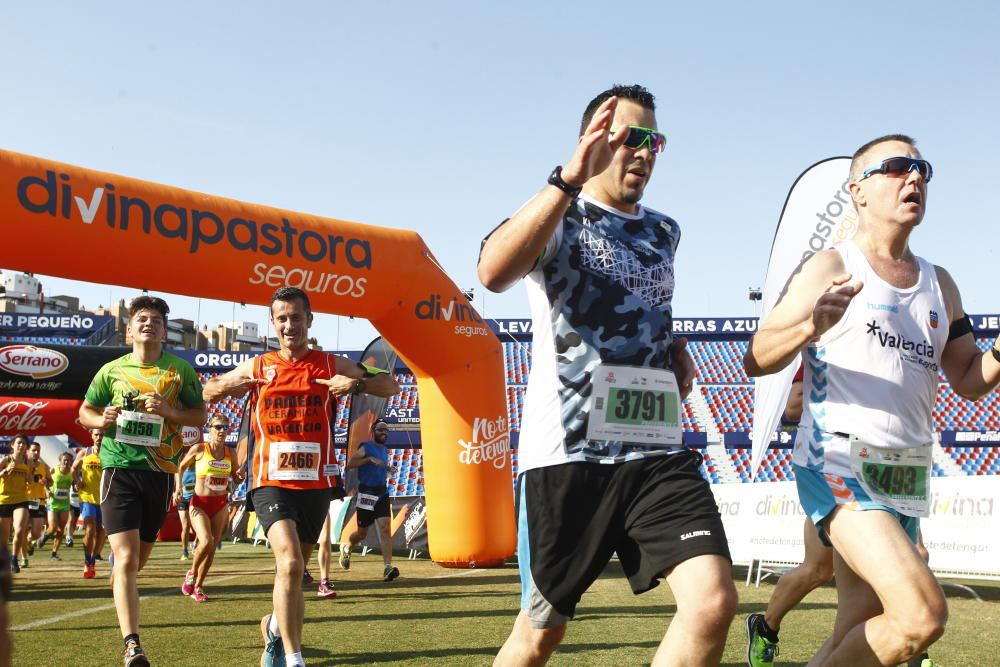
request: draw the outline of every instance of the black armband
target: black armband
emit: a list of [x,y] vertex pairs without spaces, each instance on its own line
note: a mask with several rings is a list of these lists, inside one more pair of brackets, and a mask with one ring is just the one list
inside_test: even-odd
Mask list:
[[948,342],[960,337],[968,333],[973,333],[973,327],[970,317],[964,313],[962,317],[952,322],[949,329]]

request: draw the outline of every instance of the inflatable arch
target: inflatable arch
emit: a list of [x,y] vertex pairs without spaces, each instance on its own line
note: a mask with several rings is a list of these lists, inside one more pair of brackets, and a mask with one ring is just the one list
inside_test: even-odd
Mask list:
[[501,343],[446,274],[416,232],[363,225],[217,197],[0,150],[0,217],[3,227],[0,267],[163,292],[266,305],[277,286],[299,286],[308,293],[315,311],[368,318],[414,372],[420,392],[430,555],[440,565],[458,567],[495,566],[514,553],[515,537],[510,451]]

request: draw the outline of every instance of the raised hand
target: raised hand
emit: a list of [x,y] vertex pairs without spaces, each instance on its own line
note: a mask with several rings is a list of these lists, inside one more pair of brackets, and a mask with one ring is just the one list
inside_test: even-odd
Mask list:
[[610,131],[618,101],[618,97],[611,97],[599,106],[587,128],[579,139],[577,149],[562,170],[561,175],[564,181],[571,186],[579,187],[592,177],[604,171],[610,163],[614,154],[628,136],[628,132],[617,132],[612,136]]
[[854,297],[863,289],[863,281],[851,281],[851,274],[841,274],[833,279],[830,286],[821,294],[814,307],[812,317],[816,339],[840,321]]

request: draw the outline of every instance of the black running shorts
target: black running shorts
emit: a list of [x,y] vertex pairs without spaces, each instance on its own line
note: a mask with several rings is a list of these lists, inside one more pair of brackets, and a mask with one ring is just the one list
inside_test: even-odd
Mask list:
[[108,535],[138,529],[140,540],[147,543],[154,543],[170,507],[174,483],[173,474],[154,471],[120,468],[104,468],[101,479],[101,512],[104,526]]
[[287,519],[294,521],[300,542],[313,545],[317,542],[329,509],[331,494],[330,488],[318,489],[296,490],[273,486],[263,486],[252,490],[250,496],[258,520],[266,536],[273,523]]
[[[370,527],[379,518],[390,518],[390,512],[389,497],[386,487],[373,487],[359,486],[357,499],[358,504],[357,509],[358,527]],[[363,509],[360,505],[361,499],[360,494],[365,494],[369,496],[376,496],[377,498],[372,509]]]
[[557,627],[572,618],[581,596],[600,575],[615,552],[635,594],[655,588],[665,573],[680,563],[698,555],[715,554],[731,560],[722,521],[709,485],[699,473],[701,455],[691,450],[679,453],[616,464],[571,463],[528,470],[518,478],[518,555],[522,586],[522,610],[529,614],[535,628]]

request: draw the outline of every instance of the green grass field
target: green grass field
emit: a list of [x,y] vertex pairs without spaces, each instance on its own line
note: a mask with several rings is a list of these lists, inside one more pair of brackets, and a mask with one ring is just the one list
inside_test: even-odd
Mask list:
[[[488,665],[511,627],[519,602],[517,569],[513,566],[495,570],[445,570],[426,560],[397,560],[402,576],[394,582],[382,583],[380,556],[355,556],[347,573],[334,566],[333,578],[339,595],[333,599],[316,599],[314,585],[306,589],[305,657],[309,665]],[[207,603],[198,604],[178,591],[187,564],[178,560],[178,544],[158,544],[149,565],[140,576],[143,644],[154,666],[257,665],[261,649],[259,619],[271,609],[272,559],[266,547],[225,544],[206,583]],[[107,579],[107,564],[99,563],[97,580],[83,580],[78,565],[80,546],[62,551],[63,563],[49,563],[48,554],[36,555],[30,567],[15,577],[15,595],[10,608],[15,640],[15,665],[81,667],[119,665],[120,638]],[[585,596],[552,665],[647,665],[675,609],[666,585],[642,596],[633,596],[615,562]],[[1000,665],[996,626],[1000,623],[1000,587],[975,584],[985,603],[949,587],[950,621],[946,635],[931,650],[944,667]],[[822,642],[832,623],[835,610],[835,590],[826,586],[812,594],[786,618],[782,628],[780,665],[803,665]],[[763,609],[773,586],[745,587],[739,579],[740,615],[731,627],[723,665],[743,665],[745,614]]]

